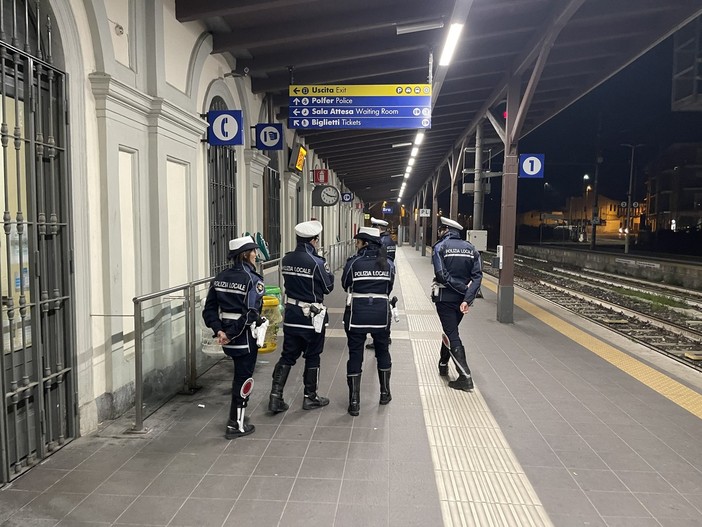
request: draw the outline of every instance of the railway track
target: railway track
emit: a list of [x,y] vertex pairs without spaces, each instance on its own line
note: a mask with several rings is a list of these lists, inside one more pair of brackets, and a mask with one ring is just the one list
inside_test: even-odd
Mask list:
[[[702,297],[702,293],[668,286],[627,279],[583,269],[567,269],[539,259],[516,257],[515,262],[515,285],[529,291],[574,313],[702,372]],[[497,277],[498,273],[489,264],[484,267],[486,273]]]

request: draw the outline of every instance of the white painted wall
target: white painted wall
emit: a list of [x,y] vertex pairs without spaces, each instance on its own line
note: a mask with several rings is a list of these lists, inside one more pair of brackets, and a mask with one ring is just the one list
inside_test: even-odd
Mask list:
[[131,68],[130,47],[130,0],[105,0],[105,6],[113,49],[113,55],[115,60],[128,68]]
[[168,287],[174,287],[186,283],[190,280],[190,274],[188,270],[188,256],[190,244],[190,237],[188,233],[188,226],[190,222],[188,216],[189,202],[188,165],[178,160],[168,159],[167,164],[167,183],[166,187],[167,197],[168,241]]
[[[133,342],[123,342],[123,336],[133,331],[133,320],[123,316],[132,307],[131,298],[209,275],[208,189],[205,148],[201,142],[206,126],[199,114],[206,112],[213,97],[221,96],[232,109],[243,109],[245,130],[257,123],[262,111],[263,97],[251,93],[250,78],[231,78],[232,64],[220,55],[211,55],[211,37],[200,23],[180,24],[175,18],[174,0],[50,0],[64,49],[69,82],[71,117],[71,151],[72,201],[76,275],[75,285],[77,379],[81,432],[96,430],[99,420],[109,417],[109,399],[129,396],[133,381]],[[298,176],[281,171],[283,253],[295,247],[294,224],[323,213],[328,244],[335,242],[339,219],[337,207],[318,212],[311,209],[309,173],[315,154],[310,151],[300,185],[304,192],[297,194]],[[237,219],[241,231],[260,231],[263,226],[263,172],[269,160],[251,147],[249,133],[245,144],[237,148],[239,197]],[[288,162],[286,151],[282,152],[279,166],[284,169]],[[286,140],[289,147],[294,134],[286,130]],[[174,326],[172,337],[178,336],[183,328]],[[115,32],[116,23],[124,28],[123,36]],[[171,353],[182,352],[175,343]]]

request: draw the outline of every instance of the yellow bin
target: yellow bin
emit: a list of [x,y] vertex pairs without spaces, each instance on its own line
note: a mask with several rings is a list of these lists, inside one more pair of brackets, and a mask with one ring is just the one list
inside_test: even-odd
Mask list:
[[262,317],[263,316],[270,321],[267,331],[263,347],[259,348],[258,353],[269,353],[274,352],[277,348],[277,341],[279,326],[283,319],[279,307],[279,299],[275,296],[269,296],[267,295],[263,297]]

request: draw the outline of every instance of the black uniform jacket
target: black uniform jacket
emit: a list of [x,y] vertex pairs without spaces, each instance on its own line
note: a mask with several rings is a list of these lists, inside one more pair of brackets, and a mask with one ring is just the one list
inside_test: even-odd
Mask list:
[[435,281],[438,285],[438,295],[433,295],[433,301],[438,302],[456,302],[460,303],[464,301],[472,305],[482,280],[482,265],[480,255],[473,245],[462,239],[458,230],[450,229],[433,247],[432,261],[435,274]]
[[261,311],[265,289],[263,279],[249,263],[240,262],[229,268],[219,273],[212,282],[208,293],[203,311],[203,318],[207,326],[212,329],[215,335],[221,330],[225,332],[231,343],[224,348],[240,346],[243,350],[245,342],[240,342],[244,336],[247,343],[250,332],[246,330],[253,322],[257,320]]
[[302,242],[297,245],[296,250],[286,253],[282,261],[282,272],[286,297],[284,320],[284,330],[289,331],[314,331],[312,319],[304,308],[295,304],[295,301],[303,304],[322,303],[325,295],[331,292],[334,286],[334,275],[330,270],[326,260],[317,254],[315,248],[309,243]]
[[349,258],[346,262],[342,277],[342,283],[344,290],[351,294],[351,304],[347,304],[344,319],[346,329],[351,332],[372,333],[389,329],[390,323],[390,314],[389,295],[393,288],[395,276],[395,268],[394,263],[391,259],[387,259],[387,269],[383,270],[378,268],[376,259],[380,251],[380,247],[376,245],[369,245],[360,249],[357,254]]
[[390,232],[383,232],[380,237],[381,241],[381,245],[385,246],[387,253],[387,257],[394,261],[396,253],[396,245],[391,236]]

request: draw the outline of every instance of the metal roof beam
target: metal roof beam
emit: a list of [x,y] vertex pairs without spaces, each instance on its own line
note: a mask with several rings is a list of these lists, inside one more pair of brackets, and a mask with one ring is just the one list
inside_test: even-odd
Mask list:
[[292,6],[319,2],[321,0],[237,0],[235,3],[230,0],[176,0],[176,17],[179,22],[184,22],[200,20],[206,18],[232,16],[258,11],[265,9],[274,10]]
[[312,17],[292,23],[288,22],[245,29],[229,33],[215,33],[213,39],[213,53],[222,52],[238,48],[254,49],[258,47],[269,46],[278,46],[292,43],[298,44],[308,41],[332,38],[347,34],[356,34],[366,31],[388,28],[392,28],[397,25],[425,20],[429,17],[436,17],[435,7],[428,3],[421,3],[417,9],[415,5],[399,11],[395,8],[389,8],[382,10],[374,10],[371,17],[367,12],[348,14],[331,19],[327,16],[321,17]]

